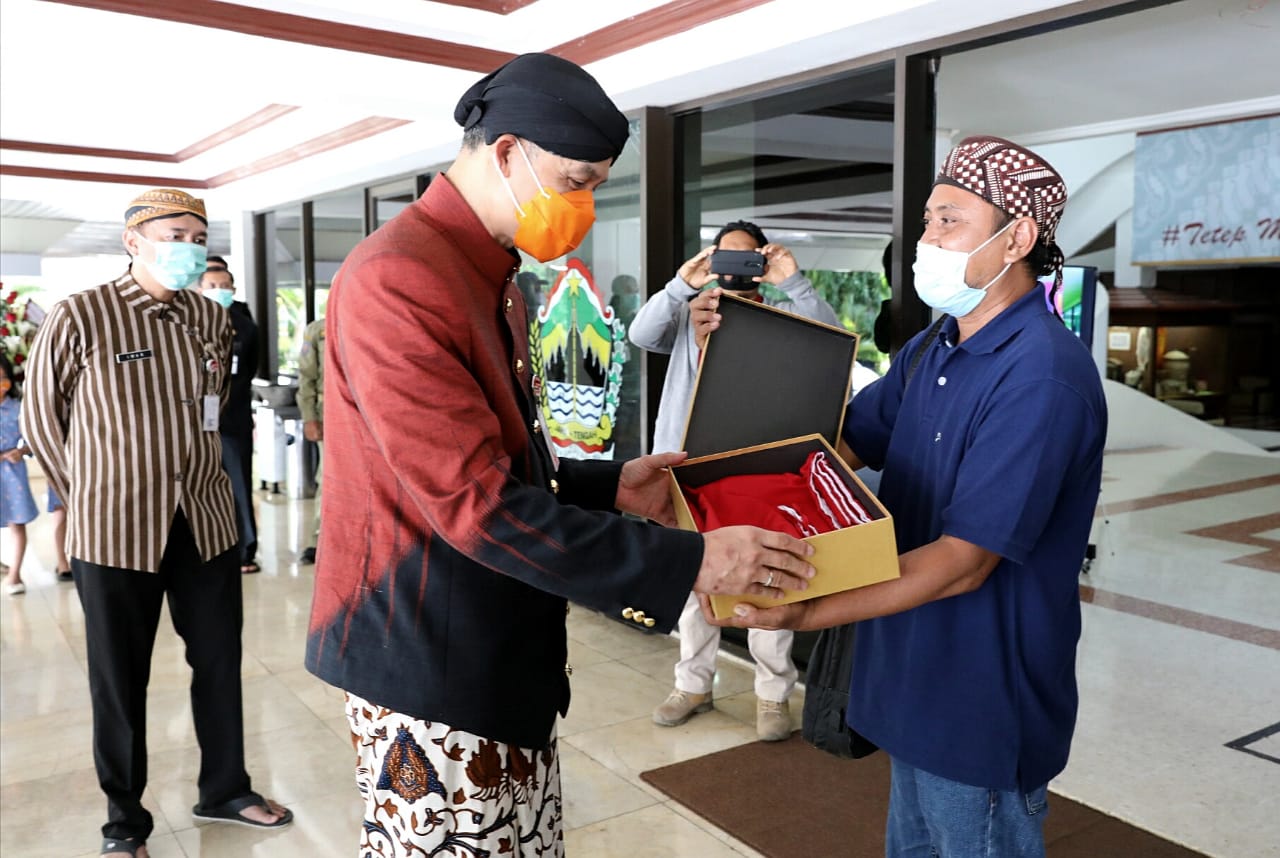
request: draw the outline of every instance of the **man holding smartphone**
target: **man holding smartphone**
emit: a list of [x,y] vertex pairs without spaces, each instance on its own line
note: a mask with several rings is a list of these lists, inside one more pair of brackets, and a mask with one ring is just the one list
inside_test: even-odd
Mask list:
[[[680,451],[701,353],[710,332],[719,327],[718,300],[726,292],[837,327],[839,318],[799,269],[793,254],[781,244],[772,244],[753,222],[733,221],[720,230],[713,244],[685,262],[664,289],[650,298],[633,319],[628,333],[634,345],[670,356],[654,432],[653,453]],[[712,709],[712,688],[720,631],[705,621],[696,599],[691,596],[678,621],[681,655],[675,669],[675,687],[666,700],[654,710],[653,721],[662,726],[678,726],[696,714]],[[799,675],[790,657],[794,632],[749,630],[749,648],[756,665],[757,735],[763,742],[787,739],[792,729],[787,701]],[[770,300],[759,293],[760,282],[768,283],[787,295],[782,301]],[[750,277],[747,272],[761,270],[760,265],[744,252],[761,258],[763,273]],[[743,386],[750,384],[750,367],[743,367]],[[718,274],[712,269],[733,270],[736,274]]]

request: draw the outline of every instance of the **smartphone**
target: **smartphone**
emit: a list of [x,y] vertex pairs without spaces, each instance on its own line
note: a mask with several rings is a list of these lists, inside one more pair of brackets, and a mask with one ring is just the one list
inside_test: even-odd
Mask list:
[[710,256],[710,266],[712,274],[727,275],[747,279],[764,275],[766,267],[766,257],[756,250],[741,251],[717,249]]

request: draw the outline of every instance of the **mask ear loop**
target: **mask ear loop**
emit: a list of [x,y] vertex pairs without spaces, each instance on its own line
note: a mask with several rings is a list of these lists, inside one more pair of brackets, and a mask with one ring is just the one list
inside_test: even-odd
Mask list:
[[530,160],[519,139],[517,137],[516,144],[541,194],[545,198],[550,199],[551,195],[547,190],[534,169]]
[[526,212],[518,201],[511,187],[508,179],[503,175],[495,153],[492,153],[492,162],[514,206],[517,210],[521,218],[526,217]]

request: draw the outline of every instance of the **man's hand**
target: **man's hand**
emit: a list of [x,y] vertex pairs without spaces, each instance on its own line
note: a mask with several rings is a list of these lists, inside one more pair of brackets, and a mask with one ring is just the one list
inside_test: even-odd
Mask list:
[[799,270],[797,262],[791,252],[785,246],[770,243],[759,250],[766,258],[767,265],[762,280],[772,285],[776,286]]
[[678,276],[690,286],[696,289],[701,289],[708,284],[718,279],[718,275],[713,274],[710,269],[710,255],[717,249],[713,246],[704,249],[683,264],[678,271]]
[[744,603],[735,606],[734,614],[724,619],[715,618],[708,595],[697,594],[704,617],[710,624],[723,627],[752,628],[771,630],[798,630],[811,628],[808,624],[816,600],[809,600],[771,607],[763,608]]
[[323,421],[318,420],[314,421],[304,421],[303,434],[305,439],[314,442],[322,442],[324,434],[323,427]]
[[695,341],[699,349],[705,348],[708,335],[719,327],[722,318],[717,311],[720,297],[724,290],[717,286],[703,291],[690,302],[690,323],[694,329]]
[[803,591],[815,573],[814,568],[804,559],[814,553],[811,545],[789,535],[750,526],[735,526],[716,529],[705,534],[703,561],[693,588],[695,592],[710,594],[748,594],[778,599],[787,591]]
[[669,526],[675,526],[677,522],[672,505],[669,487],[668,468],[684,461],[688,457],[685,452],[648,455],[630,460],[622,466],[615,502],[617,509]]
[[0,453],[0,459],[6,462],[13,463],[21,462],[23,457],[23,451],[21,447],[16,447],[14,448]]

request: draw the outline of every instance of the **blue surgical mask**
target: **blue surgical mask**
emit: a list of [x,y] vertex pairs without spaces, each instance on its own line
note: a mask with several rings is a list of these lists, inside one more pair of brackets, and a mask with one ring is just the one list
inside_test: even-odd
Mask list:
[[159,283],[167,289],[174,291],[185,289],[197,280],[207,267],[207,250],[206,246],[185,242],[154,242],[139,234],[139,238],[155,247],[155,261],[147,261],[139,255],[135,260],[143,265]]
[[212,288],[201,290],[203,295],[219,304],[225,308],[229,308],[234,301],[234,290],[223,288]]
[[998,281],[1011,267],[1011,263],[1006,265],[998,275],[981,288],[972,288],[964,281],[969,259],[1006,230],[1017,221],[1012,221],[972,251],[967,252],[947,250],[922,242],[918,243],[916,259],[913,265],[915,288],[920,299],[930,307],[942,313],[958,318],[968,315],[981,303],[988,289]]

